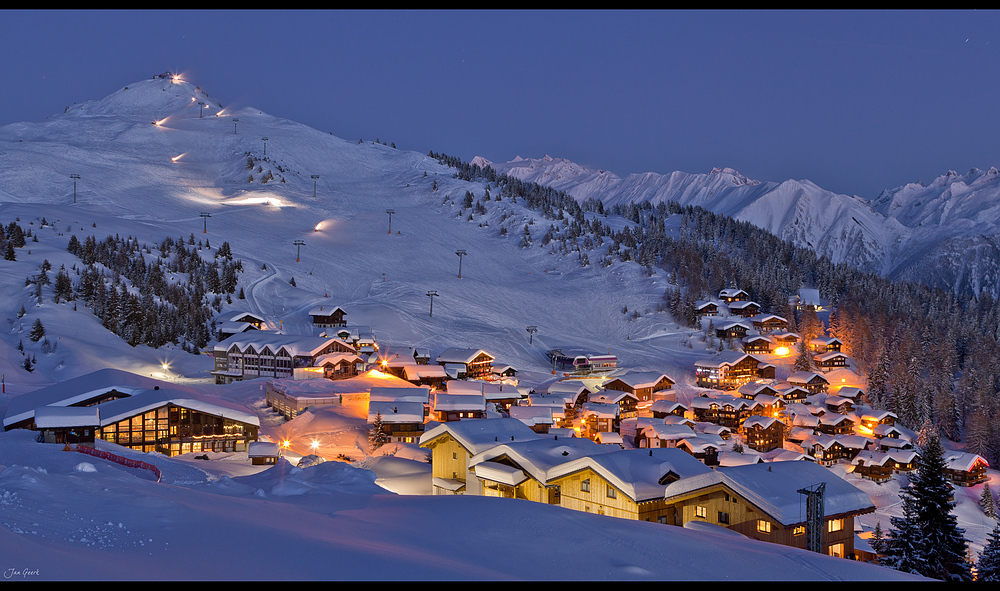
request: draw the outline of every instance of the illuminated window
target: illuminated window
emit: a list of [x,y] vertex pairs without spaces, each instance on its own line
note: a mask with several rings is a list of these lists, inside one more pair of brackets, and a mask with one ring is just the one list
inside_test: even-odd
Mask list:
[[765,520],[757,520],[757,531],[763,533],[771,533],[771,525],[769,521]]
[[703,506],[696,506],[696,516],[702,518],[707,518],[707,508]]
[[845,554],[845,547],[844,543],[839,543],[837,544],[833,544],[828,547],[828,554],[831,556],[843,558]]
[[842,517],[838,519],[832,519],[828,521],[828,531],[833,532],[842,531],[844,528],[844,521]]
[[800,535],[804,535],[806,530],[804,526],[796,526],[793,530],[793,535],[796,536]]

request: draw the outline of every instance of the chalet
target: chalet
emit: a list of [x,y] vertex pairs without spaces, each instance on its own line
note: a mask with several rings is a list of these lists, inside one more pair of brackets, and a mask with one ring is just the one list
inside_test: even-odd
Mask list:
[[639,435],[638,439],[639,443],[638,448],[657,448],[676,447],[681,440],[696,438],[696,434],[692,426],[681,424],[668,425],[666,424],[653,424],[645,427]]
[[415,364],[402,366],[402,378],[414,384],[439,389],[444,386],[448,376],[444,368],[439,365],[426,365]]
[[819,373],[811,372],[800,371],[792,373],[787,379],[787,382],[793,386],[797,386],[806,390],[813,394],[827,391],[829,386],[829,381]]
[[822,309],[822,306],[818,289],[808,288],[801,288],[799,291],[794,304],[799,309],[809,309],[818,311]]
[[375,425],[377,419],[381,424],[381,430],[389,442],[410,443],[416,443],[424,431],[424,405],[420,402],[392,401],[373,401],[369,402],[368,421],[369,426]]
[[467,349],[449,348],[442,352],[436,359],[436,363],[443,366],[448,374],[454,379],[492,379],[492,364],[494,357],[481,349]]
[[492,371],[495,380],[499,381],[506,380],[516,380],[512,383],[516,383],[517,369],[510,365],[501,364],[501,365],[492,365]]
[[682,526],[692,521],[719,525],[754,539],[807,549],[808,529],[801,490],[815,490],[817,485],[824,485],[824,513],[821,532],[816,532],[822,541],[821,553],[846,558],[854,555],[854,523],[859,515],[874,512],[875,508],[868,495],[828,470],[809,461],[783,461],[716,469],[709,473],[681,479],[666,486],[664,499],[672,510],[670,524]]
[[325,304],[316,306],[309,310],[308,315],[312,318],[313,326],[320,328],[335,328],[347,326],[344,317],[346,312],[338,306]]
[[946,452],[944,458],[946,465],[945,474],[952,483],[965,487],[971,486],[987,481],[986,471],[988,464],[985,459],[976,454],[961,452]]
[[728,321],[715,325],[715,333],[717,338],[724,339],[743,339],[747,334],[751,327],[748,323],[735,321]]
[[916,468],[918,456],[917,451],[912,449],[908,450],[897,449],[884,452],[889,456],[893,471],[897,473],[906,473],[914,471]]
[[655,393],[666,391],[671,389],[675,381],[665,374],[657,372],[637,372],[631,371],[603,383],[603,389],[626,392],[632,395],[639,401],[651,400]]
[[707,466],[718,466],[719,462],[718,456],[721,444],[718,440],[698,436],[691,438],[682,440],[676,443],[676,447],[681,450],[687,453]]
[[[894,425],[888,424],[878,424],[871,428],[871,434],[872,436],[880,439],[880,446],[882,446],[881,440],[885,439],[891,441],[899,441],[902,436],[902,431]],[[884,446],[896,449],[902,447],[895,444],[891,444]],[[861,433],[864,433],[863,428]]]
[[687,407],[680,402],[667,400],[656,400],[648,408],[653,418],[664,419],[668,416],[673,416],[684,417]]
[[746,419],[753,415],[753,410],[757,403],[751,400],[722,394],[714,397],[697,397],[692,400],[691,405],[696,421],[712,423],[726,427],[733,431],[737,431]]
[[265,324],[264,318],[260,316],[247,312],[231,312],[217,317],[217,321],[218,338],[220,341],[240,333],[252,330],[261,330]]
[[583,404],[579,416],[582,418],[585,436],[592,438],[599,432],[617,432],[618,428],[618,412],[619,408],[617,404],[610,404],[591,402]]
[[614,431],[618,431],[618,424],[624,419],[637,417],[639,400],[635,395],[628,392],[615,390],[603,390],[589,396],[589,400],[594,403],[611,404],[618,406],[618,419],[616,423]]
[[88,444],[93,445],[96,433],[100,430],[100,415],[98,406],[42,406],[35,409],[34,414],[34,421],[35,429],[41,432],[41,441],[45,443],[68,444]]
[[[334,332],[330,332],[338,338],[351,345],[359,355],[369,358],[379,350],[376,338],[370,326],[347,326],[338,328]],[[328,333],[321,333],[322,336]]]
[[296,370],[315,367],[317,359],[324,355],[338,353],[356,353],[351,346],[337,338],[286,335],[261,331],[236,335],[217,344],[214,349],[214,368],[212,372],[218,385],[259,377],[288,378],[295,376]]
[[621,518],[662,523],[668,523],[671,517],[663,495],[670,483],[708,473],[710,469],[683,451],[672,449],[650,449],[646,450],[621,450],[608,453],[586,456],[571,460],[549,469],[547,483],[559,489],[560,505],[565,508]]
[[694,311],[697,318],[710,317],[718,316],[719,311],[718,303],[711,301],[697,301],[694,306]]
[[774,380],[776,376],[776,366],[773,364],[765,362],[759,362],[757,368],[757,378],[764,380]]
[[538,406],[511,406],[508,410],[510,418],[519,420],[529,427],[537,433],[542,434],[548,433],[555,423],[552,413],[552,409],[548,407]]
[[811,340],[809,344],[811,350],[816,353],[840,352],[842,347],[842,341],[834,337],[818,337]]
[[470,461],[473,456],[504,443],[539,439],[539,435],[533,431],[520,420],[507,418],[461,421],[440,424],[425,432],[420,438],[419,446],[431,449],[433,494],[482,494],[481,484],[474,472],[470,472]]
[[771,314],[758,314],[749,318],[754,328],[761,334],[768,334],[787,330],[788,326],[788,322],[786,318]]
[[850,399],[832,395],[830,396],[826,396],[823,400],[823,404],[830,412],[842,414],[846,415],[852,412],[853,408],[853,403]]
[[322,355],[316,358],[314,362],[314,367],[319,367],[323,369],[323,377],[330,379],[344,379],[357,376],[363,373],[364,366],[364,362],[357,354],[353,353],[338,352]]
[[529,439],[514,441],[499,441],[469,459],[469,472],[477,481],[481,495],[509,498],[515,498],[548,504],[560,505],[560,487],[548,484],[548,474],[550,470],[564,463],[583,457],[612,453],[614,448],[596,443],[588,438],[556,437]]
[[745,451],[740,452],[728,450],[729,451],[720,451],[718,460],[720,468],[727,467],[743,466],[763,463],[764,459],[761,455],[755,452]]
[[599,432],[594,435],[593,441],[602,445],[612,445],[616,446],[620,449],[625,449],[624,441],[621,435],[616,432]]
[[856,456],[851,462],[854,466],[854,473],[860,477],[878,482],[883,482],[892,479],[894,464],[891,457],[886,453],[875,451],[863,451]]
[[845,386],[836,391],[838,396],[851,399],[855,406],[859,406],[867,403],[867,398],[865,392],[861,388]]
[[831,465],[841,460],[852,460],[865,449],[869,441],[863,437],[852,435],[839,435],[817,434],[807,438],[802,442],[801,447],[818,462],[825,465]]
[[833,351],[825,353],[819,354],[814,357],[815,365],[822,371],[827,372],[839,368],[847,366],[847,356],[839,351]]
[[758,303],[751,301],[735,301],[728,304],[731,314],[739,317],[748,318],[758,315],[760,312],[760,306]]
[[810,393],[806,388],[786,383],[781,383],[773,385],[778,392],[777,395],[783,399],[786,403],[795,403],[803,401],[808,397]]
[[846,415],[833,412],[827,412],[818,417],[819,421],[818,430],[823,433],[830,435],[845,435],[853,433],[854,429],[854,422]]
[[763,335],[752,335],[742,338],[743,350],[749,354],[771,354],[774,347],[774,342],[770,337]]
[[277,463],[281,456],[280,448],[277,442],[271,442],[257,441],[249,443],[248,450],[248,456],[251,461],[251,465],[272,465]]
[[432,412],[438,422],[444,422],[459,421],[465,419],[486,419],[486,401],[484,395],[466,394],[450,394],[438,392],[435,396]]
[[699,387],[722,389],[735,389],[759,376],[759,360],[749,354],[734,352],[722,352],[713,358],[696,361],[695,367],[697,383]]
[[503,383],[478,381],[451,380],[446,383],[446,389],[449,394],[478,394],[484,397],[489,408],[504,411],[515,405],[527,400],[527,394],[526,389]]
[[748,293],[741,289],[735,288],[728,288],[720,291],[719,295],[719,299],[728,304],[729,303],[747,300],[749,299]]
[[428,365],[430,360],[430,350],[423,348],[413,348],[413,354],[412,356],[418,365]]
[[786,427],[780,420],[774,417],[760,416],[752,416],[744,421],[742,428],[748,447],[762,453],[781,448],[784,442],[784,434]]
[[738,394],[742,397],[751,400],[756,399],[758,395],[778,396],[779,394],[772,384],[753,381],[740,386],[737,390]]

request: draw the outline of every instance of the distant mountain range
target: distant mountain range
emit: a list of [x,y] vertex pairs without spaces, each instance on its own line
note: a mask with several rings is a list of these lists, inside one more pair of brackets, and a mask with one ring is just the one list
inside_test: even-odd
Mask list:
[[578,200],[597,199],[609,206],[647,200],[653,203],[671,201],[700,207],[748,222],[829,259],[894,278],[916,281],[959,292],[987,290],[994,298],[1000,296],[1000,174],[995,166],[986,171],[974,169],[963,175],[950,171],[927,184],[912,183],[884,191],[874,200],[834,193],[805,180],[788,180],[778,183],[752,180],[729,168],[717,168],[704,175],[676,171],[668,174],[636,173],[622,178],[608,171],[596,170],[564,159],[547,156],[540,159],[520,158],[497,164],[477,156],[472,162],[524,180],[563,190]]

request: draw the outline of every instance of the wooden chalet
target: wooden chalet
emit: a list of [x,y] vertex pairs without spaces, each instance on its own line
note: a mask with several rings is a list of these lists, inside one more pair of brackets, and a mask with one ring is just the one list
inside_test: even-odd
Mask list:
[[697,436],[692,425],[684,424],[669,424],[663,423],[659,424],[646,425],[638,435],[638,448],[659,448],[676,447],[679,442],[686,439],[691,439]]
[[818,416],[819,422],[818,431],[830,435],[846,435],[854,432],[854,423],[849,416],[833,412],[828,412]]
[[719,465],[719,452],[721,448],[721,443],[717,440],[698,436],[691,438],[678,441],[676,445],[677,449],[684,451],[707,466],[711,467]]
[[811,350],[815,353],[840,352],[842,347],[842,341],[834,337],[818,337],[811,340],[809,344]]
[[277,463],[281,456],[280,448],[277,442],[271,442],[258,441],[249,443],[248,450],[248,456],[252,465],[272,465]]
[[877,482],[883,482],[891,479],[894,472],[893,468],[894,464],[889,454],[876,451],[863,451],[856,456],[851,462],[854,466],[853,473],[863,478]]
[[34,421],[35,429],[41,432],[41,441],[45,443],[68,444],[94,444],[95,435],[100,429],[100,414],[97,406],[43,406],[34,410]]
[[619,408],[617,404],[609,404],[593,402],[589,402],[583,405],[579,415],[582,420],[584,431],[584,436],[593,439],[596,434],[602,432],[618,432],[619,420],[618,412]]
[[844,558],[854,555],[854,523],[858,516],[876,510],[868,495],[826,469],[808,461],[782,461],[731,467],[721,467],[709,473],[679,480],[667,486],[664,499],[673,511],[669,523],[680,526],[692,521],[716,524],[755,539],[800,548],[807,548],[807,523],[800,490],[814,489],[817,484],[824,484],[824,516],[821,533],[821,553]]
[[368,423],[371,428],[379,420],[381,424],[381,430],[389,442],[408,443],[417,443],[424,430],[424,406],[421,402],[401,401],[369,401]]
[[734,302],[742,301],[750,299],[748,293],[741,289],[735,288],[728,288],[720,291],[719,296],[720,300],[728,304]]
[[751,335],[743,338],[742,341],[743,351],[749,354],[771,354],[774,347],[774,343],[772,339],[765,335]]
[[749,417],[743,422],[742,429],[748,447],[758,452],[763,453],[783,447],[786,427],[778,418],[758,415]]
[[521,421],[535,432],[541,434],[546,434],[555,424],[551,407],[535,406],[511,406],[508,410],[509,417]]
[[262,331],[255,331],[236,335],[216,345],[214,349],[214,369],[212,373],[219,385],[258,377],[289,378],[295,375],[296,370],[315,367],[317,359],[325,355],[341,353],[355,354],[354,348],[338,338],[287,335]]
[[626,391],[610,390],[603,390],[588,396],[591,402],[607,404],[615,404],[618,408],[618,419],[614,430],[618,432],[618,423],[622,420],[630,418],[634,418],[638,416],[638,411],[639,399],[633,394]]
[[476,478],[475,472],[470,472],[470,461],[473,456],[504,443],[531,440],[537,440],[539,436],[520,420],[509,418],[500,418],[469,421],[459,421],[440,424],[425,432],[420,438],[419,445],[431,450],[431,455],[433,494],[482,494],[480,480]]
[[748,323],[736,321],[724,321],[715,326],[715,334],[718,339],[742,339],[746,337],[751,327]]
[[717,316],[719,312],[719,308],[717,303],[712,301],[699,301],[695,303],[694,308],[695,315],[698,319],[705,317],[712,317]]
[[793,373],[787,378],[787,382],[791,385],[800,387],[806,390],[812,394],[823,393],[827,392],[829,385],[829,381],[819,373],[799,371]]
[[758,314],[749,318],[754,328],[761,334],[768,334],[777,332],[786,331],[788,327],[788,322],[785,318],[772,314]]
[[603,389],[626,392],[632,395],[639,401],[651,400],[656,393],[670,390],[676,382],[665,374],[657,372],[638,372],[630,371],[626,374],[614,378],[604,383]]
[[976,454],[961,452],[945,452],[946,471],[947,478],[956,485],[964,487],[972,486],[987,481],[986,471],[989,466],[985,459]]
[[760,306],[758,303],[751,301],[736,301],[728,304],[728,306],[732,315],[744,318],[750,318],[759,314],[760,312]]
[[479,379],[488,380],[493,378],[492,367],[494,357],[481,349],[469,349],[449,348],[442,352],[436,359],[436,363],[444,367],[449,376],[455,379]]
[[324,377],[328,379],[344,379],[354,377],[363,374],[364,362],[357,354],[353,353],[338,352],[322,355],[316,358],[313,366],[322,368]]
[[449,394],[439,391],[435,396],[435,401],[431,411],[436,420],[443,423],[468,419],[486,419],[486,399],[482,394]]
[[217,317],[217,321],[218,338],[220,341],[240,333],[252,330],[261,330],[265,323],[264,318],[260,316],[247,312],[231,312]]
[[655,401],[648,407],[648,411],[653,418],[662,419],[672,416],[684,417],[687,407],[683,404],[677,401],[661,399]]
[[449,378],[443,367],[439,365],[426,365],[416,364],[402,366],[402,378],[414,384],[424,386],[428,386],[434,389],[441,389]]
[[821,371],[826,372],[847,366],[847,356],[839,351],[832,351],[826,353],[818,354],[813,358],[816,365]]
[[701,387],[726,390],[735,389],[760,376],[759,368],[760,361],[751,355],[732,351],[719,353],[716,357],[697,361],[695,367],[697,385]]
[[309,310],[308,315],[312,318],[313,326],[321,328],[328,328],[345,327],[346,323],[345,318],[346,312],[338,306],[326,304],[317,306]]
[[726,427],[733,431],[738,431],[746,419],[753,415],[753,409],[759,404],[755,401],[724,394],[713,397],[700,396],[693,399],[691,405],[696,421],[707,422]]

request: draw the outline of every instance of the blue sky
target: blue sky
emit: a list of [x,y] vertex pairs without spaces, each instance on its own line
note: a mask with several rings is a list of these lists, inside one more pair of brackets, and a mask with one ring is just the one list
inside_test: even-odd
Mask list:
[[703,172],[726,165],[759,180],[808,179],[827,189],[873,199],[881,189],[935,177],[948,171],[1000,166],[1000,11],[853,12],[551,11],[235,11],[0,11],[3,92],[0,96],[0,124],[42,120],[73,103],[100,98],[128,84],[167,70],[180,72],[226,106],[252,106],[348,139],[382,139],[404,149],[444,152],[467,160],[478,155],[497,161],[548,154],[624,175],[633,172]]

